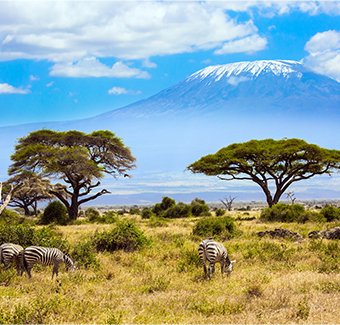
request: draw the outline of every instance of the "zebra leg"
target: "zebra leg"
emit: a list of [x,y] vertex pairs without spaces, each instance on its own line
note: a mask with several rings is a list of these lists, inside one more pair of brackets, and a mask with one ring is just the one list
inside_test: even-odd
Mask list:
[[222,277],[223,278],[224,267],[224,263],[222,260],[220,263],[221,267],[221,271]]
[[209,278],[211,281],[211,274],[214,274],[215,269],[214,265],[215,264],[210,262],[209,265]]
[[54,275],[55,273],[57,278],[58,274],[58,264],[54,264],[53,269],[52,276],[52,280]]
[[207,273],[207,271],[206,262],[203,262],[203,265],[205,277],[206,277]]

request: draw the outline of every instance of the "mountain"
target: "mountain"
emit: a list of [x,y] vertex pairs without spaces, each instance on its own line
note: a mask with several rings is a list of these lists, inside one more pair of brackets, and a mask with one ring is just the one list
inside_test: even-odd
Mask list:
[[328,113],[339,114],[340,92],[340,84],[332,79],[315,73],[307,69],[301,64],[295,61],[278,60],[280,61],[265,61],[243,62],[208,67],[193,74],[181,82],[147,99],[117,110],[102,115],[105,116],[132,116],[137,117],[160,116],[168,113],[173,114],[186,112],[211,114],[217,112],[221,114],[239,114],[244,111],[251,114],[271,110],[275,107],[275,112],[285,114],[288,108],[298,115],[304,114],[308,109],[308,113],[323,114],[326,109]]
[[[101,197],[96,203],[126,203],[159,202],[162,196],[168,195],[181,199],[195,198],[198,194],[203,198],[217,201],[225,195],[236,194],[240,200],[257,199],[261,191],[251,183],[241,182],[228,183],[219,181],[214,178],[184,173],[186,166],[200,158],[234,142],[242,142],[252,139],[296,137],[327,148],[340,148],[340,139],[337,137],[340,113],[340,83],[327,77],[314,73],[295,61],[279,60],[277,61],[265,61],[243,62],[208,67],[197,72],[175,85],[155,95],[122,108],[110,111],[92,118],[72,121],[29,124],[0,128],[0,144],[2,151],[0,159],[0,180],[7,178],[6,171],[10,163],[9,158],[16,139],[43,127],[58,130],[76,129],[86,132],[101,129],[108,129],[120,136],[136,157],[138,167],[133,173],[134,177],[130,180],[115,180],[106,178],[102,184],[114,194]],[[327,179],[322,178],[314,187],[313,181],[305,182],[294,191],[303,197],[321,198],[327,190]],[[340,195],[336,189],[332,196]]]

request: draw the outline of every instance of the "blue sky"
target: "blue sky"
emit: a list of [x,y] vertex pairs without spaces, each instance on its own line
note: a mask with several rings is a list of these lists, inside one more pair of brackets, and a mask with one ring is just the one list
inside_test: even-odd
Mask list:
[[57,1],[32,2],[0,1],[0,101],[1,113],[0,126],[14,125],[33,122],[70,120],[91,117],[148,97],[184,79],[191,74],[207,66],[234,62],[273,59],[284,59],[301,61],[310,68],[340,81],[340,2],[330,1],[128,1],[65,2]]

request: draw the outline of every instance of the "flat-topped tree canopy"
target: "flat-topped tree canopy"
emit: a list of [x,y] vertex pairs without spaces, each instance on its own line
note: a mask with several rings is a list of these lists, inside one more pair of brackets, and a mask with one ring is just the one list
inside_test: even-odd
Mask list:
[[[202,173],[208,176],[216,176],[222,180],[252,180],[260,186],[266,195],[267,202],[270,207],[274,204],[278,203],[281,196],[293,182],[308,179],[316,175],[326,174],[330,175],[340,168],[340,151],[322,148],[314,144],[310,144],[303,140],[297,139],[285,139],[279,140],[268,139],[260,140],[252,140],[242,143],[235,143],[221,149],[217,153],[204,156],[186,168],[194,173]],[[269,181],[274,184],[276,189],[274,194],[272,195],[269,189]]]
[[[50,190],[50,193],[58,197],[64,203],[68,210],[70,219],[76,219],[78,214],[78,206],[108,192],[104,189],[92,196],[87,195],[100,184],[99,180],[107,174],[117,177],[121,175],[129,176],[128,171],[137,166],[135,164],[136,158],[132,156],[130,149],[123,144],[122,140],[110,131],[105,130],[95,131],[89,134],[73,130],[60,132],[46,129],[41,129],[30,133],[26,136],[19,139],[15,149],[15,153],[10,157],[13,162],[9,169],[9,174],[14,175],[24,173],[28,171],[39,173],[44,176],[61,179],[70,186],[68,187],[59,187],[54,190]],[[77,198],[87,196],[79,201]],[[98,181],[93,183],[93,179]]]

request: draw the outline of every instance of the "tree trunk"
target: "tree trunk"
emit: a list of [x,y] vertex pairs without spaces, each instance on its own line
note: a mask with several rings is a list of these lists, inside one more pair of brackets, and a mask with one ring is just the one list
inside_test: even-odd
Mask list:
[[78,207],[79,209],[78,195],[74,193],[73,194],[71,200],[71,204],[68,208],[69,219],[72,220],[76,220],[78,216]]

